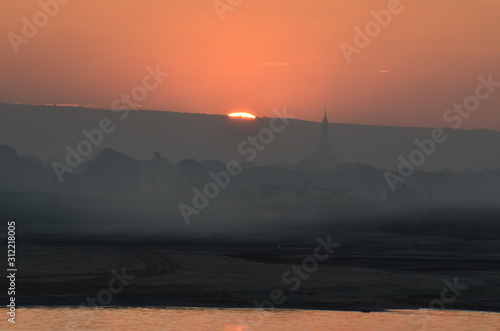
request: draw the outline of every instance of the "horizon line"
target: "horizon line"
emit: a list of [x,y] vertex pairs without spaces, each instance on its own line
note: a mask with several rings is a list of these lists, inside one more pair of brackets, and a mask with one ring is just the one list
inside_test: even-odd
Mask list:
[[[377,127],[400,128],[430,129],[441,129],[459,131],[475,131],[480,130],[485,131],[500,132],[500,128],[499,130],[487,128],[460,129],[456,129],[452,127],[444,127],[422,126],[399,125],[383,124],[384,125],[376,124],[350,123],[342,122],[329,122],[328,125],[341,125],[364,126]],[[109,108],[100,108],[100,106],[92,105],[64,104],[37,104],[19,103],[1,102],[0,100],[0,105],[24,106],[39,107],[66,108],[79,108],[91,110],[113,111]],[[145,109],[129,109],[130,111],[139,112],[147,112],[170,113],[185,114],[228,117],[228,114],[201,113],[202,112],[189,112],[173,110]],[[322,120],[318,121],[314,121],[296,118],[287,118],[288,120],[322,124]],[[276,118],[278,117],[264,116],[259,116],[255,115],[257,119],[269,119]]]

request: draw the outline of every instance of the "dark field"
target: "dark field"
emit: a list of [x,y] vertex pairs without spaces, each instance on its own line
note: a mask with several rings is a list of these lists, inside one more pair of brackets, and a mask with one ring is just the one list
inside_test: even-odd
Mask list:
[[[390,309],[441,308],[499,312],[500,264],[500,229],[497,207],[492,205],[454,204],[423,202],[410,206],[396,207],[388,203],[353,200],[342,201],[293,199],[283,200],[264,199],[249,201],[220,198],[187,225],[176,214],[176,202],[166,202],[160,197],[104,197],[40,194],[4,194],[1,205],[6,220],[16,219],[16,231],[16,302],[18,306],[124,306],[251,307],[295,308],[372,311]],[[322,261],[311,262],[318,244],[317,237],[337,244],[331,253],[321,248]],[[110,287],[110,281],[123,272],[127,275],[125,283],[115,283],[112,297],[103,296]],[[5,278],[0,283],[1,288],[8,288]],[[301,270],[300,274],[293,270],[294,265]]]
[[[264,242],[258,245],[227,240],[185,241],[161,239],[141,240],[106,239],[77,237],[69,238],[22,238],[17,245],[18,262],[17,301],[20,306],[78,306],[89,297],[95,298],[100,289],[107,289],[109,281],[113,278],[112,268],[121,272],[125,266],[125,275],[134,277],[121,292],[113,296],[109,306],[172,306],[255,307],[253,300],[261,302],[269,298],[272,289],[282,289],[287,299],[276,308],[296,308],[350,310],[374,310],[412,308],[428,308],[434,299],[440,299],[446,279],[452,283],[457,276],[461,292],[452,303],[445,304],[445,308],[490,311],[500,311],[498,296],[500,277],[500,241],[425,236],[400,238],[380,235],[343,243],[327,260],[318,264],[317,270],[309,274],[295,291],[291,290],[293,283],[282,281],[283,273],[294,265],[301,265],[305,257],[312,256],[316,243],[313,237],[308,245],[305,238],[296,243],[283,243],[279,246]],[[451,291],[446,297],[454,296]]]

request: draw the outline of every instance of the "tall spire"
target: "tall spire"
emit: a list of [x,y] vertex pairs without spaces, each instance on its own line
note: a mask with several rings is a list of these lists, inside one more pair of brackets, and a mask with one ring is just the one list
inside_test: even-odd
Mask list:
[[326,101],[325,103],[324,114],[323,123],[328,123],[327,115],[326,110]]
[[320,142],[317,150],[312,157],[312,160],[317,164],[326,168],[330,169],[334,166],[336,162],[336,158],[332,150],[330,145],[329,132],[328,128],[329,128],[326,110],[326,103],[325,101],[324,117],[322,123],[321,133],[320,138]]

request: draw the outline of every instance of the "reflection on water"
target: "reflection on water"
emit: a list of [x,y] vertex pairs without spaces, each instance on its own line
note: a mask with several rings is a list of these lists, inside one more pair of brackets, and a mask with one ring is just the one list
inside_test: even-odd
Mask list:
[[18,308],[15,327],[6,321],[7,309],[1,309],[4,320],[0,322],[0,330],[16,329],[21,330],[200,330],[235,331],[270,330],[305,331],[361,330],[475,330],[500,331],[500,314],[464,311],[432,311],[428,310],[408,311],[393,311],[378,313],[368,313],[333,311],[295,310],[275,310],[270,312],[254,309],[216,309],[194,308],[107,308],[103,309],[61,308]]

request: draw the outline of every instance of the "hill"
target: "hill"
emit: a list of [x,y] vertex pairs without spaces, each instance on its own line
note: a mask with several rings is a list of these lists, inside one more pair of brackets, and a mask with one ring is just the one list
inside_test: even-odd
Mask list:
[[[201,160],[208,159],[226,161],[233,159],[242,161],[249,156],[238,153],[238,146],[270,125],[271,118],[260,118],[253,120],[232,119],[224,115],[213,115],[156,111],[148,110],[132,111],[121,121],[122,112],[77,107],[40,106],[0,104],[0,143],[17,148],[19,155],[34,156],[47,162],[54,158],[63,160],[67,154],[66,146],[75,148],[80,141],[87,139],[81,131],[96,129],[103,118],[109,118],[114,128],[113,132],[104,135],[101,143],[94,150],[110,147],[137,159],[150,159],[156,150],[172,162],[190,158]],[[422,140],[431,137],[433,128],[395,127],[341,124],[331,123],[329,128],[331,144],[340,163],[363,163],[387,169],[395,169],[399,165],[398,156],[402,155],[406,158],[416,148],[415,139]],[[419,169],[429,171],[448,169],[461,171],[467,169],[500,168],[500,156],[495,147],[500,145],[500,132],[488,130],[462,130],[444,129],[449,138],[445,143],[438,145],[435,153],[425,160]],[[316,149],[320,138],[321,123],[291,119],[283,132],[277,132],[263,150],[257,152],[253,163],[260,165],[272,165],[280,162],[295,163],[304,157],[310,157]]]

